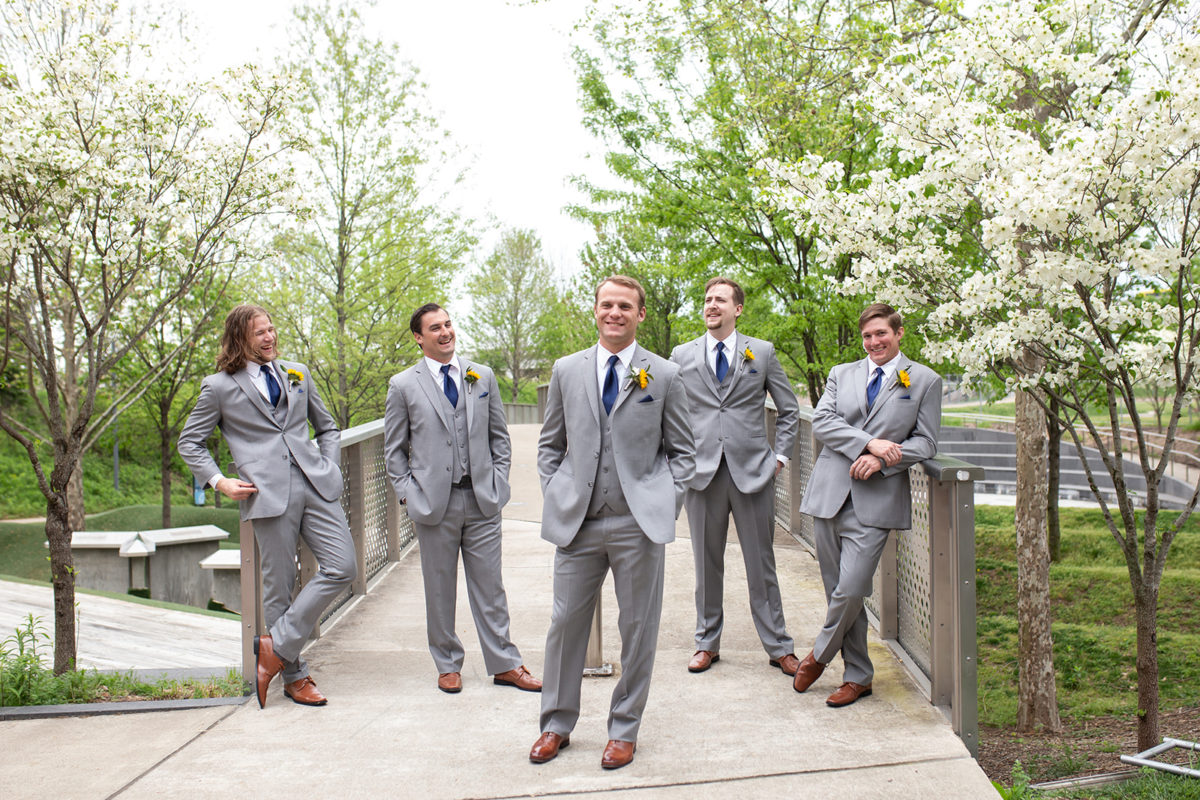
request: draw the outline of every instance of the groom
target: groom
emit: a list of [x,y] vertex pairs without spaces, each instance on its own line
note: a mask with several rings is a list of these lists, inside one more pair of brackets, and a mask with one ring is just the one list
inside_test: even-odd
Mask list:
[[613,690],[608,726],[609,739],[600,763],[604,769],[619,769],[632,761],[655,658],[663,595],[665,544],[671,541],[685,489],[695,471],[693,437],[686,392],[676,366],[636,344],[636,330],[646,314],[644,288],[633,278],[617,275],[603,279],[596,289],[594,312],[599,344],[561,359],[553,367],[537,460],[544,498],[541,536],[556,545],[552,615],[546,643],[545,680],[540,720],[541,734],[529,752],[532,763],[546,763],[567,746],[580,713],[582,677],[593,611],[605,576],[611,568],[619,610],[618,626],[622,642],[621,676]]

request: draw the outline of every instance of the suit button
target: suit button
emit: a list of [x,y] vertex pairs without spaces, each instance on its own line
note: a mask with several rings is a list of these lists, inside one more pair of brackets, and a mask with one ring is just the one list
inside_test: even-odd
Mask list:
[[589,481],[587,485],[590,488],[594,487],[593,486],[593,482]]

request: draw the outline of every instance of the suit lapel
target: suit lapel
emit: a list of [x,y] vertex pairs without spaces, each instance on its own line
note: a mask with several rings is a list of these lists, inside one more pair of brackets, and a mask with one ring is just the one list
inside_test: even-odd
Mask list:
[[[889,402],[898,394],[899,384],[899,372],[902,370],[907,371],[911,366],[911,362],[902,357],[900,362],[898,363],[896,372],[892,376],[886,386],[881,387],[880,393],[872,407],[867,419],[869,420],[878,414],[883,406]],[[864,388],[864,398],[865,396],[865,386]]]
[[470,432],[474,415],[474,404],[476,399],[474,391],[476,387],[467,381],[466,373],[470,366],[466,361],[460,358],[459,365],[462,377],[462,383],[463,391],[459,401],[466,401],[466,409],[465,407],[468,436]]
[[447,415],[448,402],[443,392],[434,384],[433,379],[426,366],[424,358],[415,366],[414,375],[420,388],[424,392],[427,399],[448,432],[451,428]]
[[648,368],[649,360],[646,353],[641,346],[637,345],[630,363],[629,368],[623,381],[611,413],[615,414],[617,410],[633,392],[634,381],[630,379],[631,375],[638,370]]
[[[288,377],[285,373],[286,366],[280,362],[273,362],[271,366],[278,381],[281,389],[281,401],[286,404],[285,423],[285,427],[291,423],[293,413],[296,407],[300,403],[295,402],[298,398],[293,397],[294,390]],[[279,369],[274,369],[276,363],[279,363]]]
[[748,343],[745,337],[741,334],[735,333],[734,342],[734,349],[732,365],[734,372],[727,389],[725,395],[727,397],[731,396],[734,389],[744,370],[748,368],[747,360],[744,354],[746,349],[748,349]]
[[234,380],[251,401],[272,424],[278,426],[279,422],[275,418],[270,406],[254,384],[247,371],[244,369],[234,374]]
[[598,387],[596,358],[598,345],[584,351],[580,370],[583,374],[578,377],[583,383],[585,394],[595,422],[599,426],[600,418],[601,404]]
[[707,357],[707,336],[703,335],[695,341],[694,357],[696,361],[696,367],[699,379],[712,393],[715,399],[720,403],[721,395],[715,374],[711,369]]
[[864,422],[870,416],[866,401],[866,389],[868,381],[868,376],[873,366],[868,357],[856,363],[852,372],[852,389],[857,407]]

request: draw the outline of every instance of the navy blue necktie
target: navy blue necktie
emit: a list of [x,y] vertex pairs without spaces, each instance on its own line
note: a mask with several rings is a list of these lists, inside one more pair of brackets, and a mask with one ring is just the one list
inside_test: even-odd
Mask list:
[[619,360],[618,355],[611,355],[608,361],[608,369],[603,386],[602,397],[606,415],[610,414],[618,394],[616,370],[616,365]]
[[867,401],[868,409],[870,409],[879,393],[881,387],[883,372],[883,367],[877,367],[874,375],[867,388]]
[[441,372],[443,376],[443,389],[445,394],[452,406],[456,408],[459,395],[456,383],[450,376],[449,372],[452,365],[446,364],[441,367]]
[[717,356],[716,354],[715,372],[718,383],[723,383],[728,371],[728,361],[724,353],[725,347],[724,342],[718,342],[716,346]]
[[273,374],[273,368],[269,365],[263,365],[261,368],[265,379],[268,392],[268,396],[272,406],[277,406],[281,395],[280,387]]

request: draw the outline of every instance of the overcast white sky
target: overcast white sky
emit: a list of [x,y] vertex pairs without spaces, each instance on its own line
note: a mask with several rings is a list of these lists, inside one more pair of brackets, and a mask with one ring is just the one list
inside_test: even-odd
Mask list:
[[[504,226],[533,228],[541,238],[545,255],[562,271],[569,274],[577,267],[579,249],[589,238],[589,228],[564,215],[562,207],[581,198],[566,183],[571,174],[603,175],[602,148],[582,127],[569,51],[571,28],[591,0],[543,0],[533,5],[523,0],[383,0],[377,5],[359,4],[369,30],[398,44],[404,57],[419,68],[438,117],[471,160],[466,185],[458,196],[464,212],[481,220],[492,214]],[[168,0],[189,10],[196,29],[195,41],[213,62],[204,66],[213,71],[260,56],[269,59],[286,47],[286,27],[291,17],[292,0]]]

